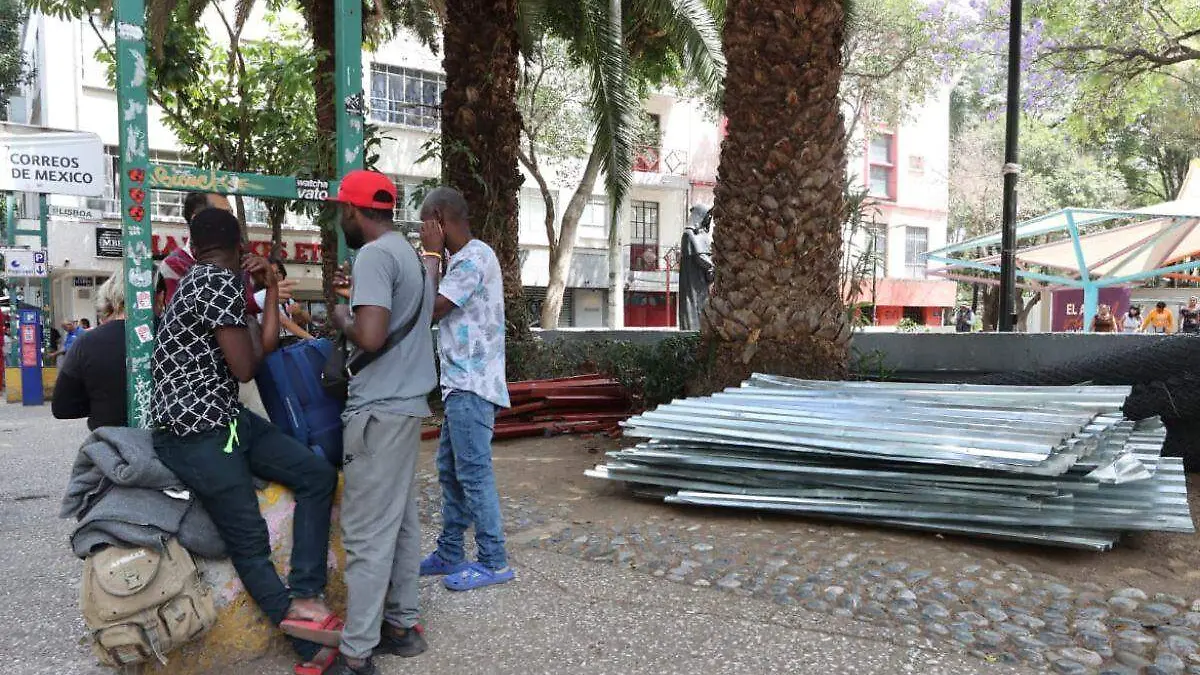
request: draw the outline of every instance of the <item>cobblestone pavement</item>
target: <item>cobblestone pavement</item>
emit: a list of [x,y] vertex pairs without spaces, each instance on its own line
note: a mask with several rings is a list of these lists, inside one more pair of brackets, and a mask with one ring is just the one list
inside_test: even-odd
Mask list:
[[[504,503],[510,542],[514,547],[541,549],[648,574],[674,583],[717,590],[880,625],[896,626],[993,663],[1021,664],[1062,673],[1151,674],[1200,673],[1200,593],[1189,596],[1169,580],[1152,574],[1145,589],[1124,585],[1121,572],[1088,581],[1070,580],[1020,564],[996,559],[1015,549],[998,544],[995,557],[955,549],[940,537],[825,523],[684,510],[655,503],[640,503],[620,490],[599,488],[576,502],[555,503],[546,490],[520,495],[521,489],[508,489]],[[423,474],[425,522],[437,522],[438,489],[433,474]],[[507,474],[504,458],[530,449],[498,448],[498,476]],[[604,515],[632,504],[641,511],[642,518]],[[541,442],[570,446],[573,438]],[[588,503],[586,520],[580,517],[578,504]],[[1033,550],[1052,558],[1059,552]]]

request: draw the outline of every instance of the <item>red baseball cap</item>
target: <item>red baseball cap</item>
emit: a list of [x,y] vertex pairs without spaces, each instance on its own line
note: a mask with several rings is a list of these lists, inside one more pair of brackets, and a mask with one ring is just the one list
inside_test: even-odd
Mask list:
[[[393,181],[383,174],[378,172],[365,170],[353,170],[341,179],[337,195],[329,200],[364,208],[386,210],[392,210],[396,206],[397,194],[397,189]],[[381,193],[386,193],[388,199],[381,199]]]

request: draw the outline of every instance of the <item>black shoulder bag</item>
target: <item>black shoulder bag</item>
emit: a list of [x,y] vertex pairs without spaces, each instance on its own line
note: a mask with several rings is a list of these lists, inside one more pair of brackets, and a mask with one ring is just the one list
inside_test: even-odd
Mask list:
[[427,273],[423,263],[418,261],[422,279],[421,294],[418,305],[412,317],[398,329],[390,334],[384,345],[373,353],[361,352],[352,358],[348,358],[349,344],[344,332],[336,340],[334,350],[325,363],[320,378],[322,388],[328,396],[344,404],[348,399],[349,380],[403,341],[411,332],[422,315],[426,296],[425,286]]

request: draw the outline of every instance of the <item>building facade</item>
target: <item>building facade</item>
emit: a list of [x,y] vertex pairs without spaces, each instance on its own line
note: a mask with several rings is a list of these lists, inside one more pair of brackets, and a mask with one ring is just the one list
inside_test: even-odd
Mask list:
[[[712,205],[723,125],[697,101],[661,93],[652,95],[644,106],[659,130],[656,142],[637,148],[633,186],[620,220],[625,287],[623,316],[608,317],[610,205],[601,179],[584,212],[568,277],[560,326],[675,326],[679,245],[692,204]],[[101,42],[88,22],[33,15],[26,29],[25,46],[37,73],[24,96],[13,100],[13,120],[54,128],[98,133],[110,154],[107,194],[97,199],[51,196],[53,214],[49,234],[53,303],[57,319],[94,317],[93,288],[120,267],[118,253],[103,246],[120,226],[116,195],[117,104],[104,63],[95,57]],[[915,122],[862,140],[863,157],[851,162],[850,179],[870,184],[881,203],[879,221],[888,260],[874,286],[880,324],[899,322],[894,312],[934,321],[936,309],[953,303],[926,289],[945,282],[924,281],[924,252],[945,241],[949,123],[947,100],[937,99],[914,116]],[[413,196],[440,173],[437,161],[420,161],[440,130],[440,100],[445,81],[440,57],[403,34],[375,51],[363,53],[363,86],[368,98],[368,120],[379,127],[383,139],[378,169],[393,177],[404,196],[396,211],[396,222],[411,232],[420,226]],[[523,284],[535,318],[549,281],[549,249],[545,226],[545,204],[534,180],[527,176],[520,197],[520,235]],[[290,278],[298,280],[298,295],[320,316],[319,231],[305,219],[290,216],[283,231]],[[181,192],[153,191],[148,200],[158,256],[185,242]],[[185,163],[177,141],[153,105],[149,115],[152,162]],[[246,205],[251,244],[268,251],[269,236],[263,205],[248,199]],[[576,186],[550,172],[551,190],[559,219]],[[268,28],[252,19],[245,33],[249,37]]]
[[950,89],[944,88],[920,106],[911,110],[898,125],[863,128],[851,136],[848,166],[851,188],[865,190],[868,200],[865,209],[863,230],[850,237],[845,249],[848,256],[872,256],[861,275],[858,301],[866,319],[881,327],[896,326],[906,319],[918,325],[941,326],[947,319],[947,311],[955,305],[957,283],[928,276],[929,264],[924,254],[947,245],[949,198]]

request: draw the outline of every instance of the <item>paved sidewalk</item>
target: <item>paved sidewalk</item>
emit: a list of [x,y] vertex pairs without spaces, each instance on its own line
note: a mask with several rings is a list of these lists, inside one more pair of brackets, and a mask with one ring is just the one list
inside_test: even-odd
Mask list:
[[[386,656],[376,661],[385,675],[409,673],[634,674],[702,673],[895,674],[1029,673],[1033,670],[989,664],[963,653],[947,653],[921,637],[900,630],[822,615],[709,589],[690,588],[648,576],[545,551],[523,550],[511,556],[519,576],[517,582],[476,592],[453,594],[431,578],[423,582],[422,603],[431,649],[413,661]],[[285,672],[291,662],[282,657],[247,664],[227,675],[254,675]]]
[[[422,606],[428,625],[431,651],[414,661],[380,658],[382,673],[766,673],[991,673],[1028,672],[992,665],[961,652],[947,653],[905,630],[832,617],[709,588],[695,588],[603,564],[521,545],[540,534],[533,530],[514,535],[512,557],[520,575],[517,583],[473,593],[452,594],[431,578],[423,583]],[[72,524],[56,516],[76,447],[87,432],[83,423],[53,421],[47,410],[0,406],[0,574],[0,622],[8,628],[0,638],[0,652],[6,656],[6,672],[22,675],[94,675],[114,672],[98,667],[83,640],[84,628],[77,606],[81,566],[67,547]],[[226,675],[290,674],[292,661],[284,655],[243,665]]]

